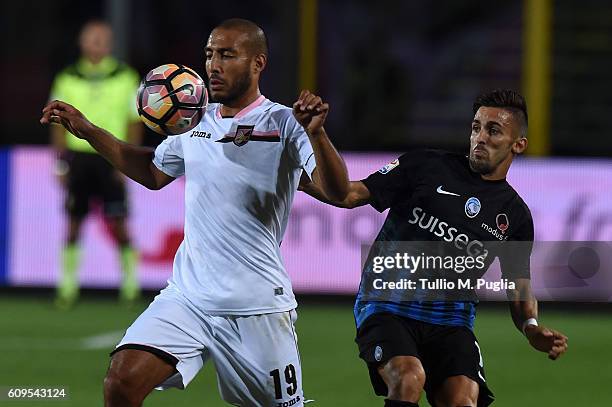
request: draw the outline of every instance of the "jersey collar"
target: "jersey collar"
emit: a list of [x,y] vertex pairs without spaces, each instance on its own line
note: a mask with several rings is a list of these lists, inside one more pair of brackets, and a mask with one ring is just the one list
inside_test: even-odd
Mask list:
[[[263,104],[266,99],[265,95],[260,95],[257,99],[250,104],[245,107],[234,116],[233,115],[233,119],[237,119],[241,118],[245,116],[253,110]],[[222,105],[218,104],[216,111],[216,117],[219,119],[223,118],[220,111]],[[225,117],[228,118],[230,117]]]

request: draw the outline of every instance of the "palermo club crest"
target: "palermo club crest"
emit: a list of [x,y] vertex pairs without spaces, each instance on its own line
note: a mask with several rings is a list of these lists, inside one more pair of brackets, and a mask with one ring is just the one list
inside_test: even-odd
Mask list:
[[234,144],[239,147],[245,145],[250,139],[252,135],[254,130],[254,126],[250,125],[238,125],[236,131],[233,141]]

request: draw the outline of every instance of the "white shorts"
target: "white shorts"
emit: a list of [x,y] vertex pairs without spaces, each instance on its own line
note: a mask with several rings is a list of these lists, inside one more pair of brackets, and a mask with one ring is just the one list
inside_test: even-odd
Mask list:
[[170,387],[185,388],[210,357],[216,368],[219,390],[223,399],[232,405],[245,407],[249,406],[274,407],[303,406],[303,398],[301,368],[294,325],[297,315],[295,310],[284,312],[247,316],[219,316],[206,314],[197,309],[175,288],[165,288],[127,330],[125,335],[116,348],[130,348],[151,350],[176,362],[177,373],[158,386],[160,390]]

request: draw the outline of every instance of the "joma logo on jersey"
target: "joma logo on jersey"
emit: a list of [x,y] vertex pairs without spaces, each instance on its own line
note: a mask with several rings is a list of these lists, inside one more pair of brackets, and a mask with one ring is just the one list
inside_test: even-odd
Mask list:
[[298,396],[286,402],[277,402],[276,406],[279,407],[287,407],[292,406],[296,404],[301,400],[300,396]]
[[204,131],[193,131],[190,137],[196,137],[210,139],[212,134]]

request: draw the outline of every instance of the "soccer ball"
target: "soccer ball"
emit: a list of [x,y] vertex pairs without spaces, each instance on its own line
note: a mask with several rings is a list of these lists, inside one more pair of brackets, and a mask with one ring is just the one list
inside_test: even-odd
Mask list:
[[208,100],[207,90],[203,80],[195,71],[185,66],[176,64],[166,64],[151,70],[142,81],[138,90],[137,101],[138,112],[142,120],[149,128],[162,135],[175,135],[187,132],[197,126],[204,114]]

